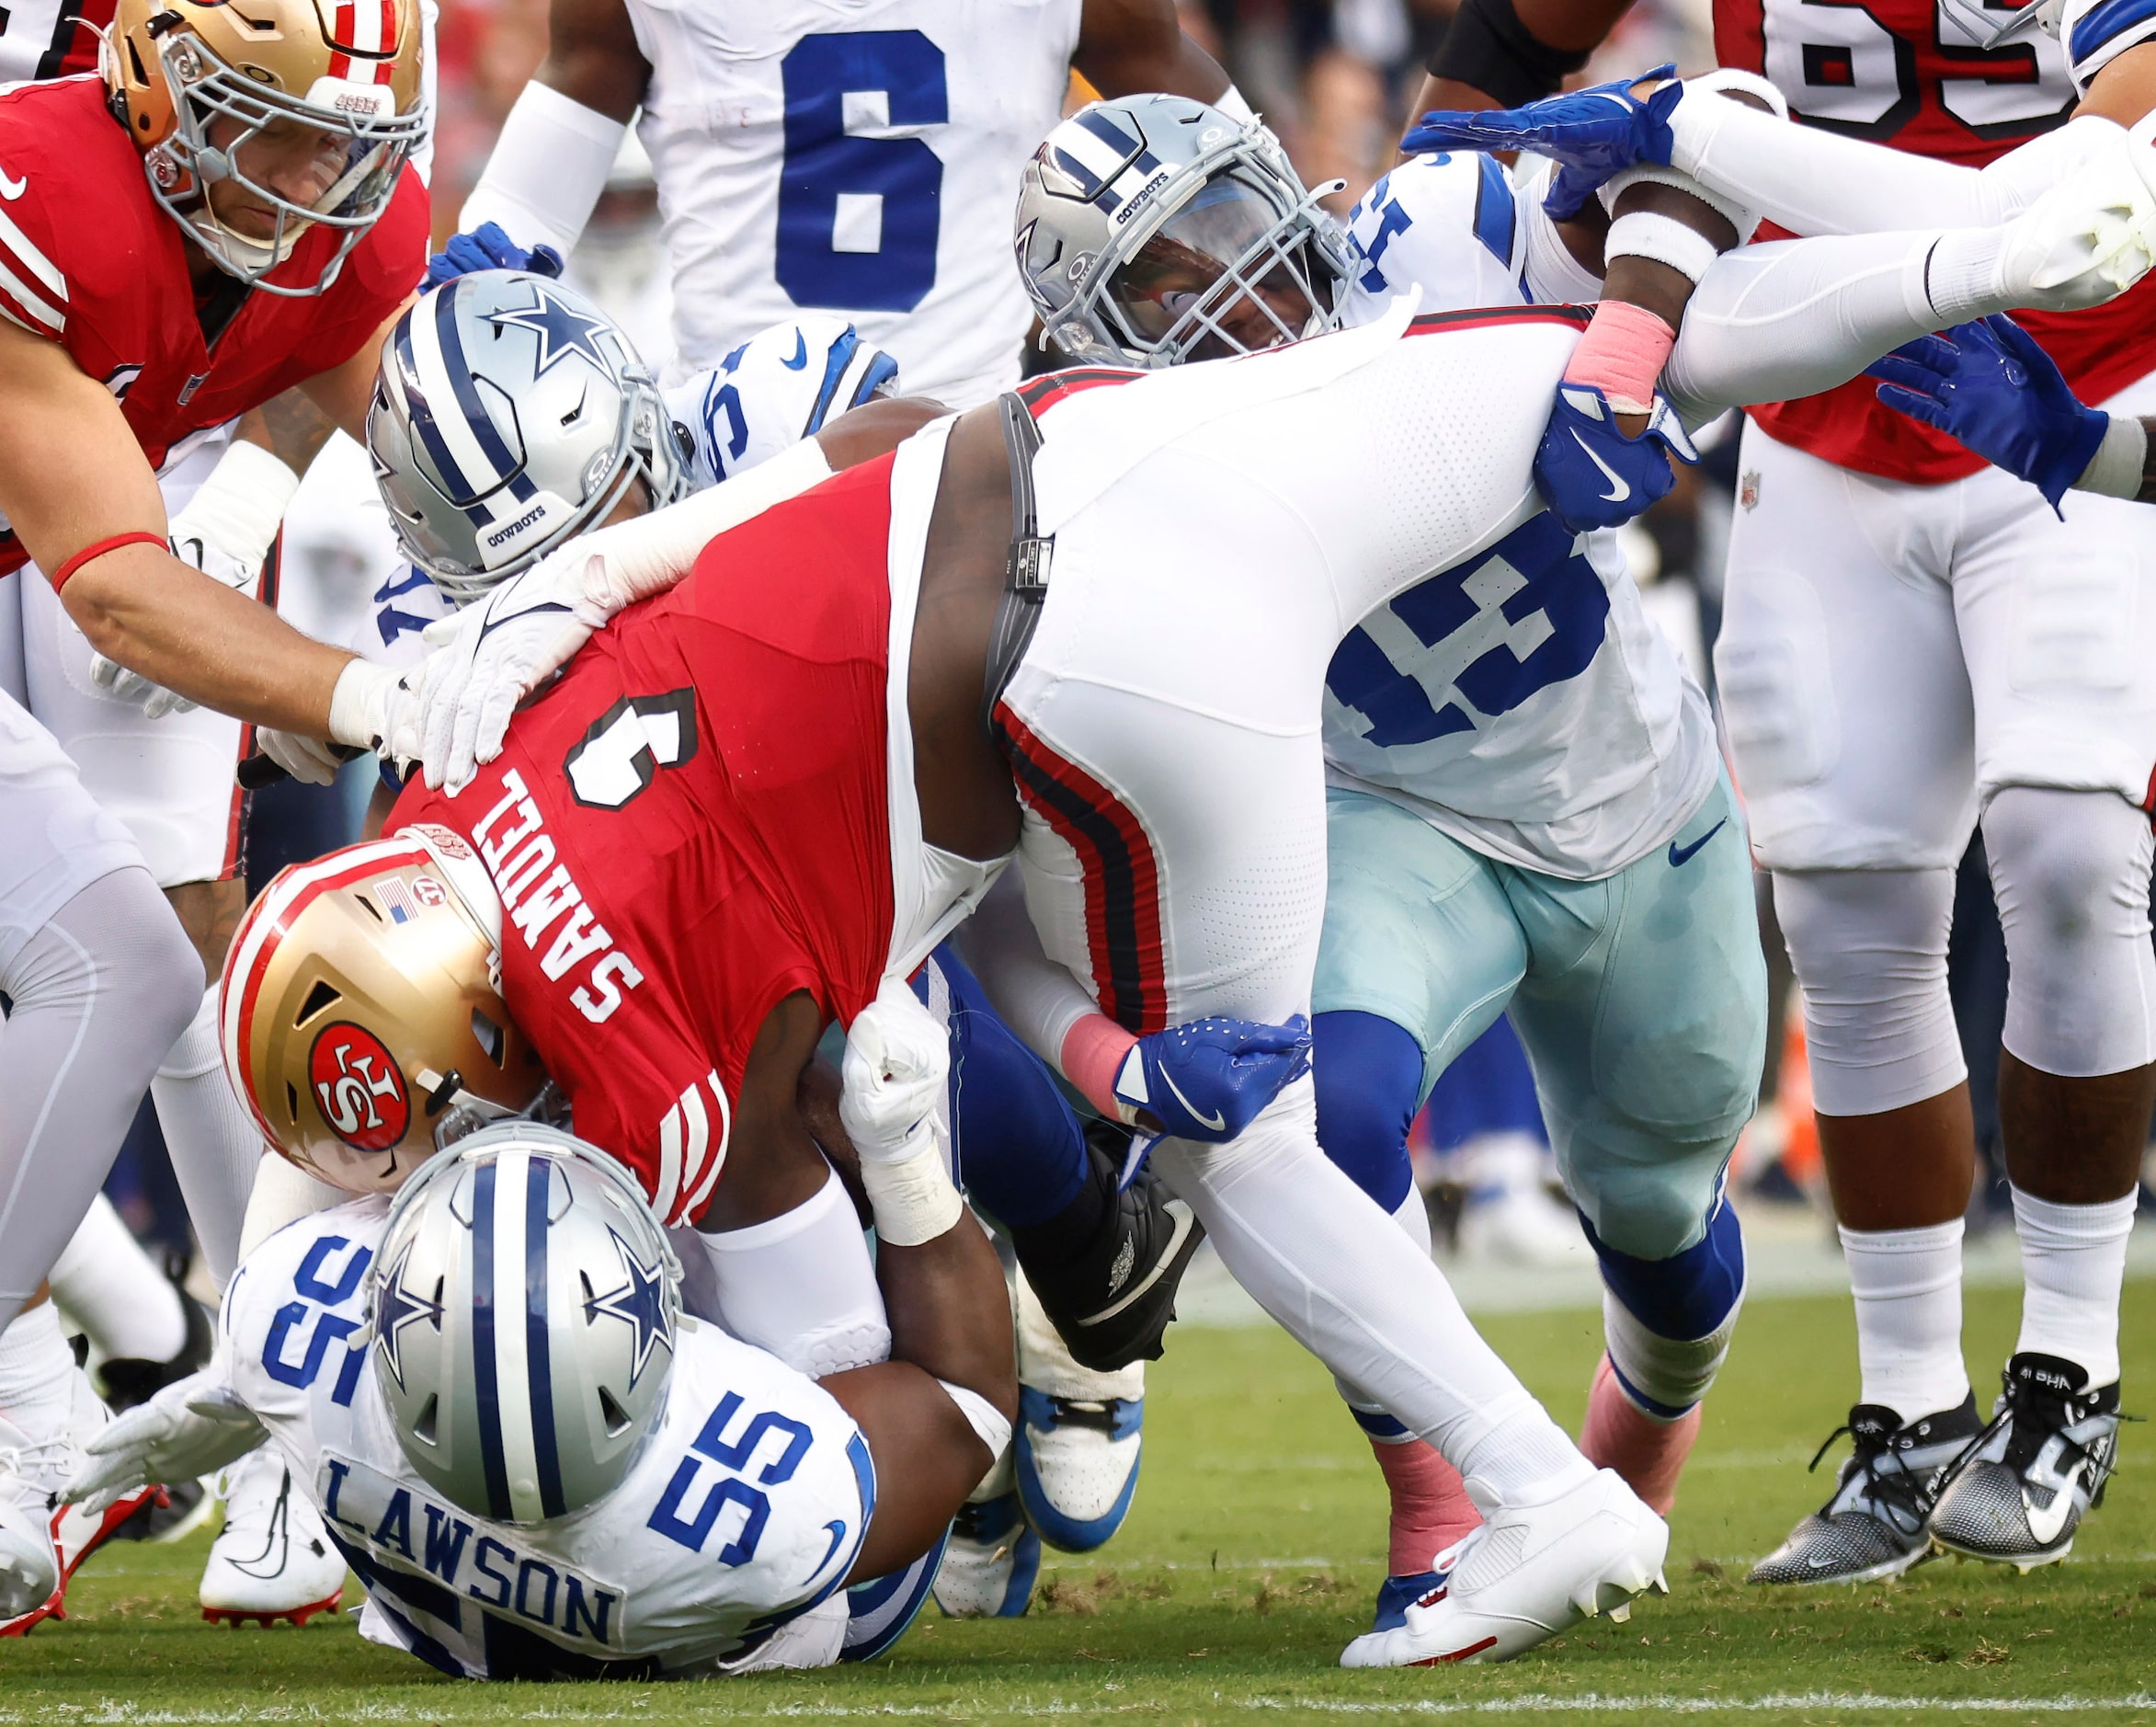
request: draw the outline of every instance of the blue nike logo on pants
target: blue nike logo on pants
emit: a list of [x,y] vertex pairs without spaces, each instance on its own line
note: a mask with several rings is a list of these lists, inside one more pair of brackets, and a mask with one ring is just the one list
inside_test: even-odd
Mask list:
[[1667,856],[1671,868],[1681,867],[1695,854],[1726,825],[1728,818],[1724,818],[1698,840],[1682,848],[1674,841],[1671,842]]

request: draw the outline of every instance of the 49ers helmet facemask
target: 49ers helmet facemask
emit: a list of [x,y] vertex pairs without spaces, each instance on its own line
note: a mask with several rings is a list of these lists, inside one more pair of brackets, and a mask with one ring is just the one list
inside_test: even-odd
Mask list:
[[[104,42],[100,63],[113,110],[141,150],[153,195],[221,269],[264,292],[291,296],[316,295],[331,285],[346,257],[394,197],[405,161],[427,133],[418,0],[118,0],[114,23]],[[340,242],[306,281],[269,282],[310,224],[339,231]],[[320,193],[302,203],[269,184],[266,164],[295,150],[315,152],[309,177],[323,179]],[[227,181],[265,210],[266,231],[245,233],[217,212],[210,193]]]
[[528,1113],[540,1104],[548,1076],[509,1016],[499,989],[500,904],[484,868],[463,840],[445,828],[417,827],[280,871],[249,909],[233,939],[221,986],[221,1042],[228,1076],[272,1146],[316,1178],[353,1193],[391,1192],[441,1146],[480,1124]]

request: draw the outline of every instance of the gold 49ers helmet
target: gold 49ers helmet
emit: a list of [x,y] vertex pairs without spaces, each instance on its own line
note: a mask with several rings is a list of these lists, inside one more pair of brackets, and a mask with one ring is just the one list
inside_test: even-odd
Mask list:
[[460,835],[429,824],[282,870],[246,912],[230,947],[221,987],[221,1042],[228,1076],[268,1138],[288,1160],[331,1184],[358,1193],[392,1191],[460,1130],[530,1111],[547,1083],[539,1058],[511,1021],[499,991],[500,904],[484,867]]
[[[114,23],[103,47],[102,69],[114,111],[142,151],[153,195],[222,269],[266,292],[302,296],[322,292],[333,281],[345,256],[388,205],[406,157],[425,135],[418,0],[118,0]],[[303,132],[342,146],[343,163],[321,195],[303,204],[279,192],[258,176]],[[267,281],[311,223],[341,230],[341,240],[313,281],[276,284]],[[274,212],[273,227],[260,237],[241,233],[218,217],[208,192],[217,182],[231,182]]]

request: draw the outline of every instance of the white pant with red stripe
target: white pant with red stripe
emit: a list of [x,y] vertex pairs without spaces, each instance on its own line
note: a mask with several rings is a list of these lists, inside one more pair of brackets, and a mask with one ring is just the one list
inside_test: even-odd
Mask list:
[[[996,714],[1026,806],[1020,855],[1027,904],[1044,946],[1120,1024],[1140,1033],[1214,1013],[1277,1023],[1309,1010],[1326,886],[1326,804],[1320,730],[1325,669],[1345,632],[1390,596],[1491,543],[1539,510],[1530,464],[1578,325],[1527,311],[1402,328],[1401,318],[1262,356],[1076,393],[1044,411],[1037,472],[1042,531],[1055,536],[1049,589],[1036,634]],[[1318,1150],[1308,1081],[1294,1085],[1229,1147],[1165,1141],[1155,1160],[1206,1223],[1225,1261],[1271,1313],[1340,1375],[1472,1472],[1524,1487],[1572,1454],[1523,1387],[1471,1331],[1435,1265]]]
[[[247,734],[241,721],[201,708],[150,719],[133,703],[116,700],[91,683],[93,649],[44,576],[28,566],[6,583],[20,591],[29,707],[78,766],[85,789],[131,832],[160,886],[228,878],[239,865],[241,797],[234,778]],[[222,429],[167,465],[158,478],[168,517],[184,508],[230,441]]]

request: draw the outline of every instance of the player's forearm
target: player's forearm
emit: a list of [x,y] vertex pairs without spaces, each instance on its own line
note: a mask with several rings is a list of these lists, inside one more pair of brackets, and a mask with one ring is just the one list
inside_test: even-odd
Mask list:
[[1104,97],[1157,92],[1184,96],[1208,103],[1215,102],[1231,87],[1226,73],[1207,52],[1182,32],[1171,0],[1087,0],[1082,8],[1079,36],[1073,55],[1073,66]]
[[1443,40],[1431,58],[1420,94],[1409,110],[1410,120],[1432,109],[1474,110],[1524,103],[1557,92],[1567,76],[1579,70],[1630,6],[1632,0],[1467,0],[1456,10]]
[[321,738],[327,736],[332,693],[351,655],[311,639],[282,622],[272,610],[202,574],[162,548],[138,543],[121,546],[82,567],[62,588],[63,604],[95,649],[119,664],[200,704],[253,723]]
[[237,436],[273,454],[296,475],[303,475],[337,427],[303,391],[296,386],[242,417]]
[[550,245],[565,256],[574,248],[599,200],[626,130],[626,116],[605,113],[537,79],[526,86],[510,111],[483,175],[460,212],[458,225],[464,232],[494,221],[522,246]]

